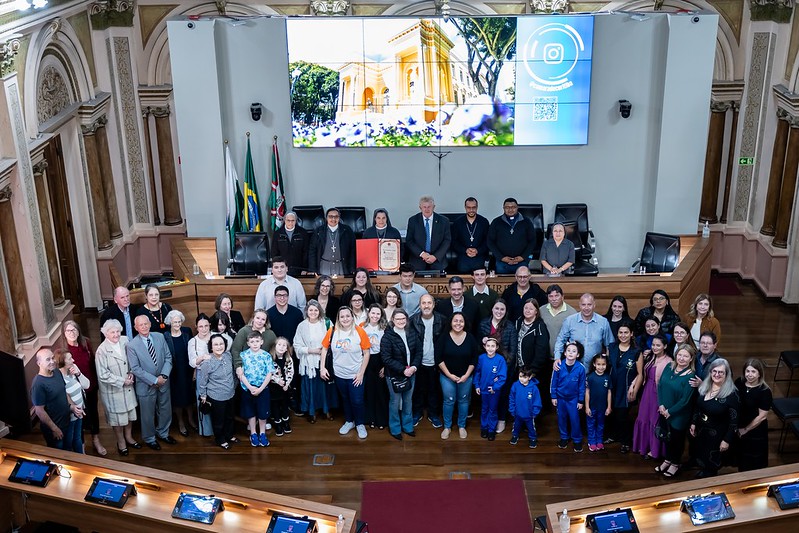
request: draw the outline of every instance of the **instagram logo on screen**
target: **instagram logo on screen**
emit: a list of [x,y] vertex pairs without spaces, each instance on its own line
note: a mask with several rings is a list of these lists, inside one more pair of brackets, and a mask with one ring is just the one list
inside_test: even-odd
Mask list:
[[564,48],[562,44],[558,43],[548,43],[544,45],[543,52],[543,59],[546,64],[555,65],[562,63],[564,59]]

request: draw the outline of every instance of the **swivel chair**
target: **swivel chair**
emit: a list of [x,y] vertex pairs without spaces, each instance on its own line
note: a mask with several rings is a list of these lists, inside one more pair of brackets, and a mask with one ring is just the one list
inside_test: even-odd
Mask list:
[[[680,236],[651,232],[647,232],[641,255],[639,266],[645,268],[647,272],[657,273],[672,272],[679,265],[680,249]],[[636,265],[632,265],[634,270]]]
[[594,243],[594,235],[589,225],[588,216],[587,205],[583,203],[570,203],[566,204],[557,204],[555,207],[554,222],[562,222],[573,221],[575,222],[583,244],[583,255],[585,259],[589,259],[596,251]]
[[349,226],[354,232],[356,239],[362,237],[364,232],[368,226],[365,207],[337,207],[340,214],[340,222]]
[[234,247],[234,252],[230,262],[231,273],[238,274],[263,275],[267,273],[269,264],[270,254],[269,242],[267,234],[263,232],[238,232],[235,234]]
[[326,221],[325,216],[325,211],[323,205],[300,205],[292,207],[292,211],[296,213],[297,219],[297,224],[304,229],[311,232],[320,227],[325,225]]
[[598,267],[591,262],[591,256],[587,253],[581,238],[577,223],[574,221],[563,221],[551,223],[547,227],[547,239],[551,236],[553,224],[557,223],[562,224],[565,232],[565,238],[569,240],[573,243],[575,250],[575,261],[573,265],[573,271],[570,275],[579,276],[597,276],[599,271]]

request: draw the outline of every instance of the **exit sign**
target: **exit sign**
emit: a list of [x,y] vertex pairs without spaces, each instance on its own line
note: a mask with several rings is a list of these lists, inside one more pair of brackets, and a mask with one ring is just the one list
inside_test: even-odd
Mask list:
[[737,163],[741,166],[750,166],[754,164],[754,158],[752,157],[740,157],[739,159],[739,163]]

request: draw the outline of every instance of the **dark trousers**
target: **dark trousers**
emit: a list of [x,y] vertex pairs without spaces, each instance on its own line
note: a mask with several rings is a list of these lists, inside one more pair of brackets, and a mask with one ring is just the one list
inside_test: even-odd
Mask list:
[[498,419],[497,414],[497,409],[500,402],[502,390],[490,395],[487,391],[480,395],[481,405],[481,428],[490,432],[494,432],[496,431]]
[[99,395],[98,388],[95,387],[94,389],[86,392],[84,409],[85,415],[82,420],[84,430],[89,431],[92,436],[100,434],[100,425],[98,409],[98,401]]
[[365,416],[364,395],[364,385],[355,386],[352,379],[347,379],[336,377],[335,382],[342,399],[342,405],[344,412],[345,422],[354,422],[356,426],[360,425],[364,425]]
[[270,390],[271,412],[271,418],[273,422],[278,423],[289,419],[289,407],[290,391],[282,394],[276,393],[272,390]]
[[384,427],[388,426],[388,414],[389,394],[386,379],[379,377],[379,372],[382,365],[379,354],[372,354],[364,376],[365,410],[365,422],[371,426]]
[[229,441],[233,436],[234,412],[234,404],[233,399],[221,401],[208,397],[212,403],[211,418],[213,431],[216,443],[219,445]]
[[670,438],[666,445],[665,456],[665,460],[675,464],[680,464],[684,450],[687,431],[686,429],[680,430],[671,427],[670,432]]
[[515,417],[513,422],[512,435],[518,437],[522,428],[522,427],[526,426],[528,432],[528,436],[530,441],[537,440],[537,435],[535,427],[535,418],[525,418]]
[[416,374],[416,379],[413,396],[413,415],[414,419],[422,417],[425,406],[430,417],[439,417],[441,412],[441,395],[439,377],[439,369],[435,366],[427,366],[421,365]]
[[620,443],[621,445],[632,446],[633,424],[630,418],[630,407],[615,407],[611,413],[612,429],[611,435],[613,439]]

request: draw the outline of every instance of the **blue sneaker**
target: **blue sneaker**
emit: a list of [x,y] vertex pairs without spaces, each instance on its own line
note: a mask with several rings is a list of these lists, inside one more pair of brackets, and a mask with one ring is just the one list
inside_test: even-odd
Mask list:
[[428,419],[431,423],[433,427],[437,429],[442,427],[444,425],[443,424],[440,418],[436,417],[428,417]]
[[419,425],[421,418],[421,416],[417,417],[413,417],[413,426],[416,427]]
[[261,433],[258,438],[260,446],[263,447],[267,447],[271,444],[270,443],[265,433]]
[[259,438],[257,434],[254,433],[250,435],[250,438],[251,446],[256,447],[260,446],[259,445]]

